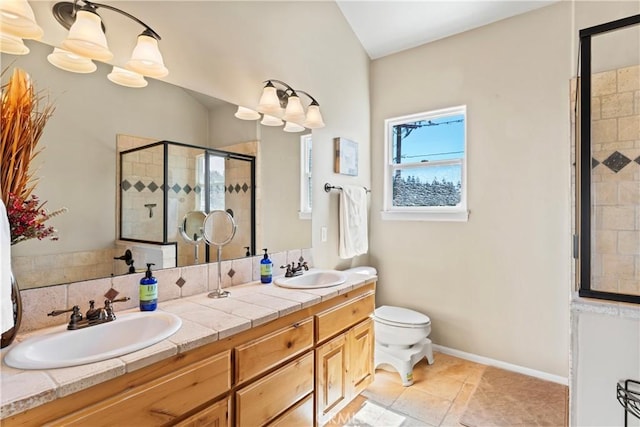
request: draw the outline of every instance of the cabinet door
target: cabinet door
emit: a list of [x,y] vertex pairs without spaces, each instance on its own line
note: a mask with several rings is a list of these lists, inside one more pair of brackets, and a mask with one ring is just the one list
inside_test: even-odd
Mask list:
[[374,332],[372,319],[367,319],[350,330],[348,334],[349,348],[349,377],[351,389],[350,399],[354,397],[363,391],[373,380],[374,371],[373,366]]
[[230,399],[226,397],[225,399],[214,404],[177,424],[176,427],[229,427],[229,405]]
[[346,402],[348,398],[348,381],[347,377],[348,367],[348,362],[347,339],[346,334],[341,334],[332,340],[317,348],[316,353],[316,405],[318,418],[317,422],[321,425],[328,421],[334,413],[334,409],[340,408],[343,402]]

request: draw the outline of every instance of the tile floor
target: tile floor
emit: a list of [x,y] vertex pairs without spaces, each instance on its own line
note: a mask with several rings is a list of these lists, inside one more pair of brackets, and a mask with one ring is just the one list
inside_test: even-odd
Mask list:
[[327,425],[331,427],[345,427],[349,426],[368,427],[400,427],[461,426],[458,421],[464,412],[468,401],[479,382],[486,366],[441,353],[434,353],[435,363],[429,366],[425,360],[418,363],[414,369],[414,384],[409,387],[402,387],[399,374],[377,369],[374,383],[359,396]]

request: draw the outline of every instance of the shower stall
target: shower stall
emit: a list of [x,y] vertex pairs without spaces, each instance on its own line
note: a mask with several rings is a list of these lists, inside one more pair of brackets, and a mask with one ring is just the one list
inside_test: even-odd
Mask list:
[[[215,210],[225,210],[233,216],[238,228],[236,236],[224,249],[222,259],[232,259],[255,253],[256,236],[255,229],[255,157],[248,155],[168,141],[161,141],[120,152],[119,240],[133,242],[152,249],[156,247],[161,255],[146,259],[162,259],[160,268],[175,266],[191,265],[195,263],[195,254],[199,253],[199,262],[215,261],[215,250],[210,253],[203,241],[190,242],[181,235],[179,228],[188,212],[207,212]],[[136,268],[142,268],[142,264],[136,260]]]

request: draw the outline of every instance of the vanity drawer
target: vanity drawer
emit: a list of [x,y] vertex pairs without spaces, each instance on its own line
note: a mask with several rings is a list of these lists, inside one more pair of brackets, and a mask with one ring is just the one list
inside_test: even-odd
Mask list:
[[54,421],[56,425],[80,426],[119,425],[159,425],[169,423],[176,418],[211,400],[229,390],[231,386],[231,371],[230,350],[221,353],[190,365],[173,373],[133,388],[61,419]]
[[241,383],[271,368],[288,359],[309,349],[313,346],[313,317],[308,318],[243,345],[238,346],[235,351],[237,383]]
[[270,374],[252,384],[247,386],[236,392],[236,425],[254,427],[263,425],[273,420],[288,409],[313,391],[314,383],[314,362],[313,351],[305,355]]
[[316,315],[316,341],[319,343],[329,338],[368,317],[373,313],[375,306],[375,299],[373,291],[364,295],[356,299],[327,310]]
[[313,406],[314,402],[314,394],[312,393],[294,406],[272,423],[268,427],[290,427],[313,426],[313,414],[314,410]]

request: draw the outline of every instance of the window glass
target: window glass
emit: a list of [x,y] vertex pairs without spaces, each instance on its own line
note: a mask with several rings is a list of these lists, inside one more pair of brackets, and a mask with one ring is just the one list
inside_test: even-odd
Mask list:
[[411,211],[419,213],[429,212],[466,211],[466,186],[465,181],[466,169],[466,106],[458,107],[390,119],[386,121],[387,151],[387,161],[385,179],[385,212],[404,212]]

